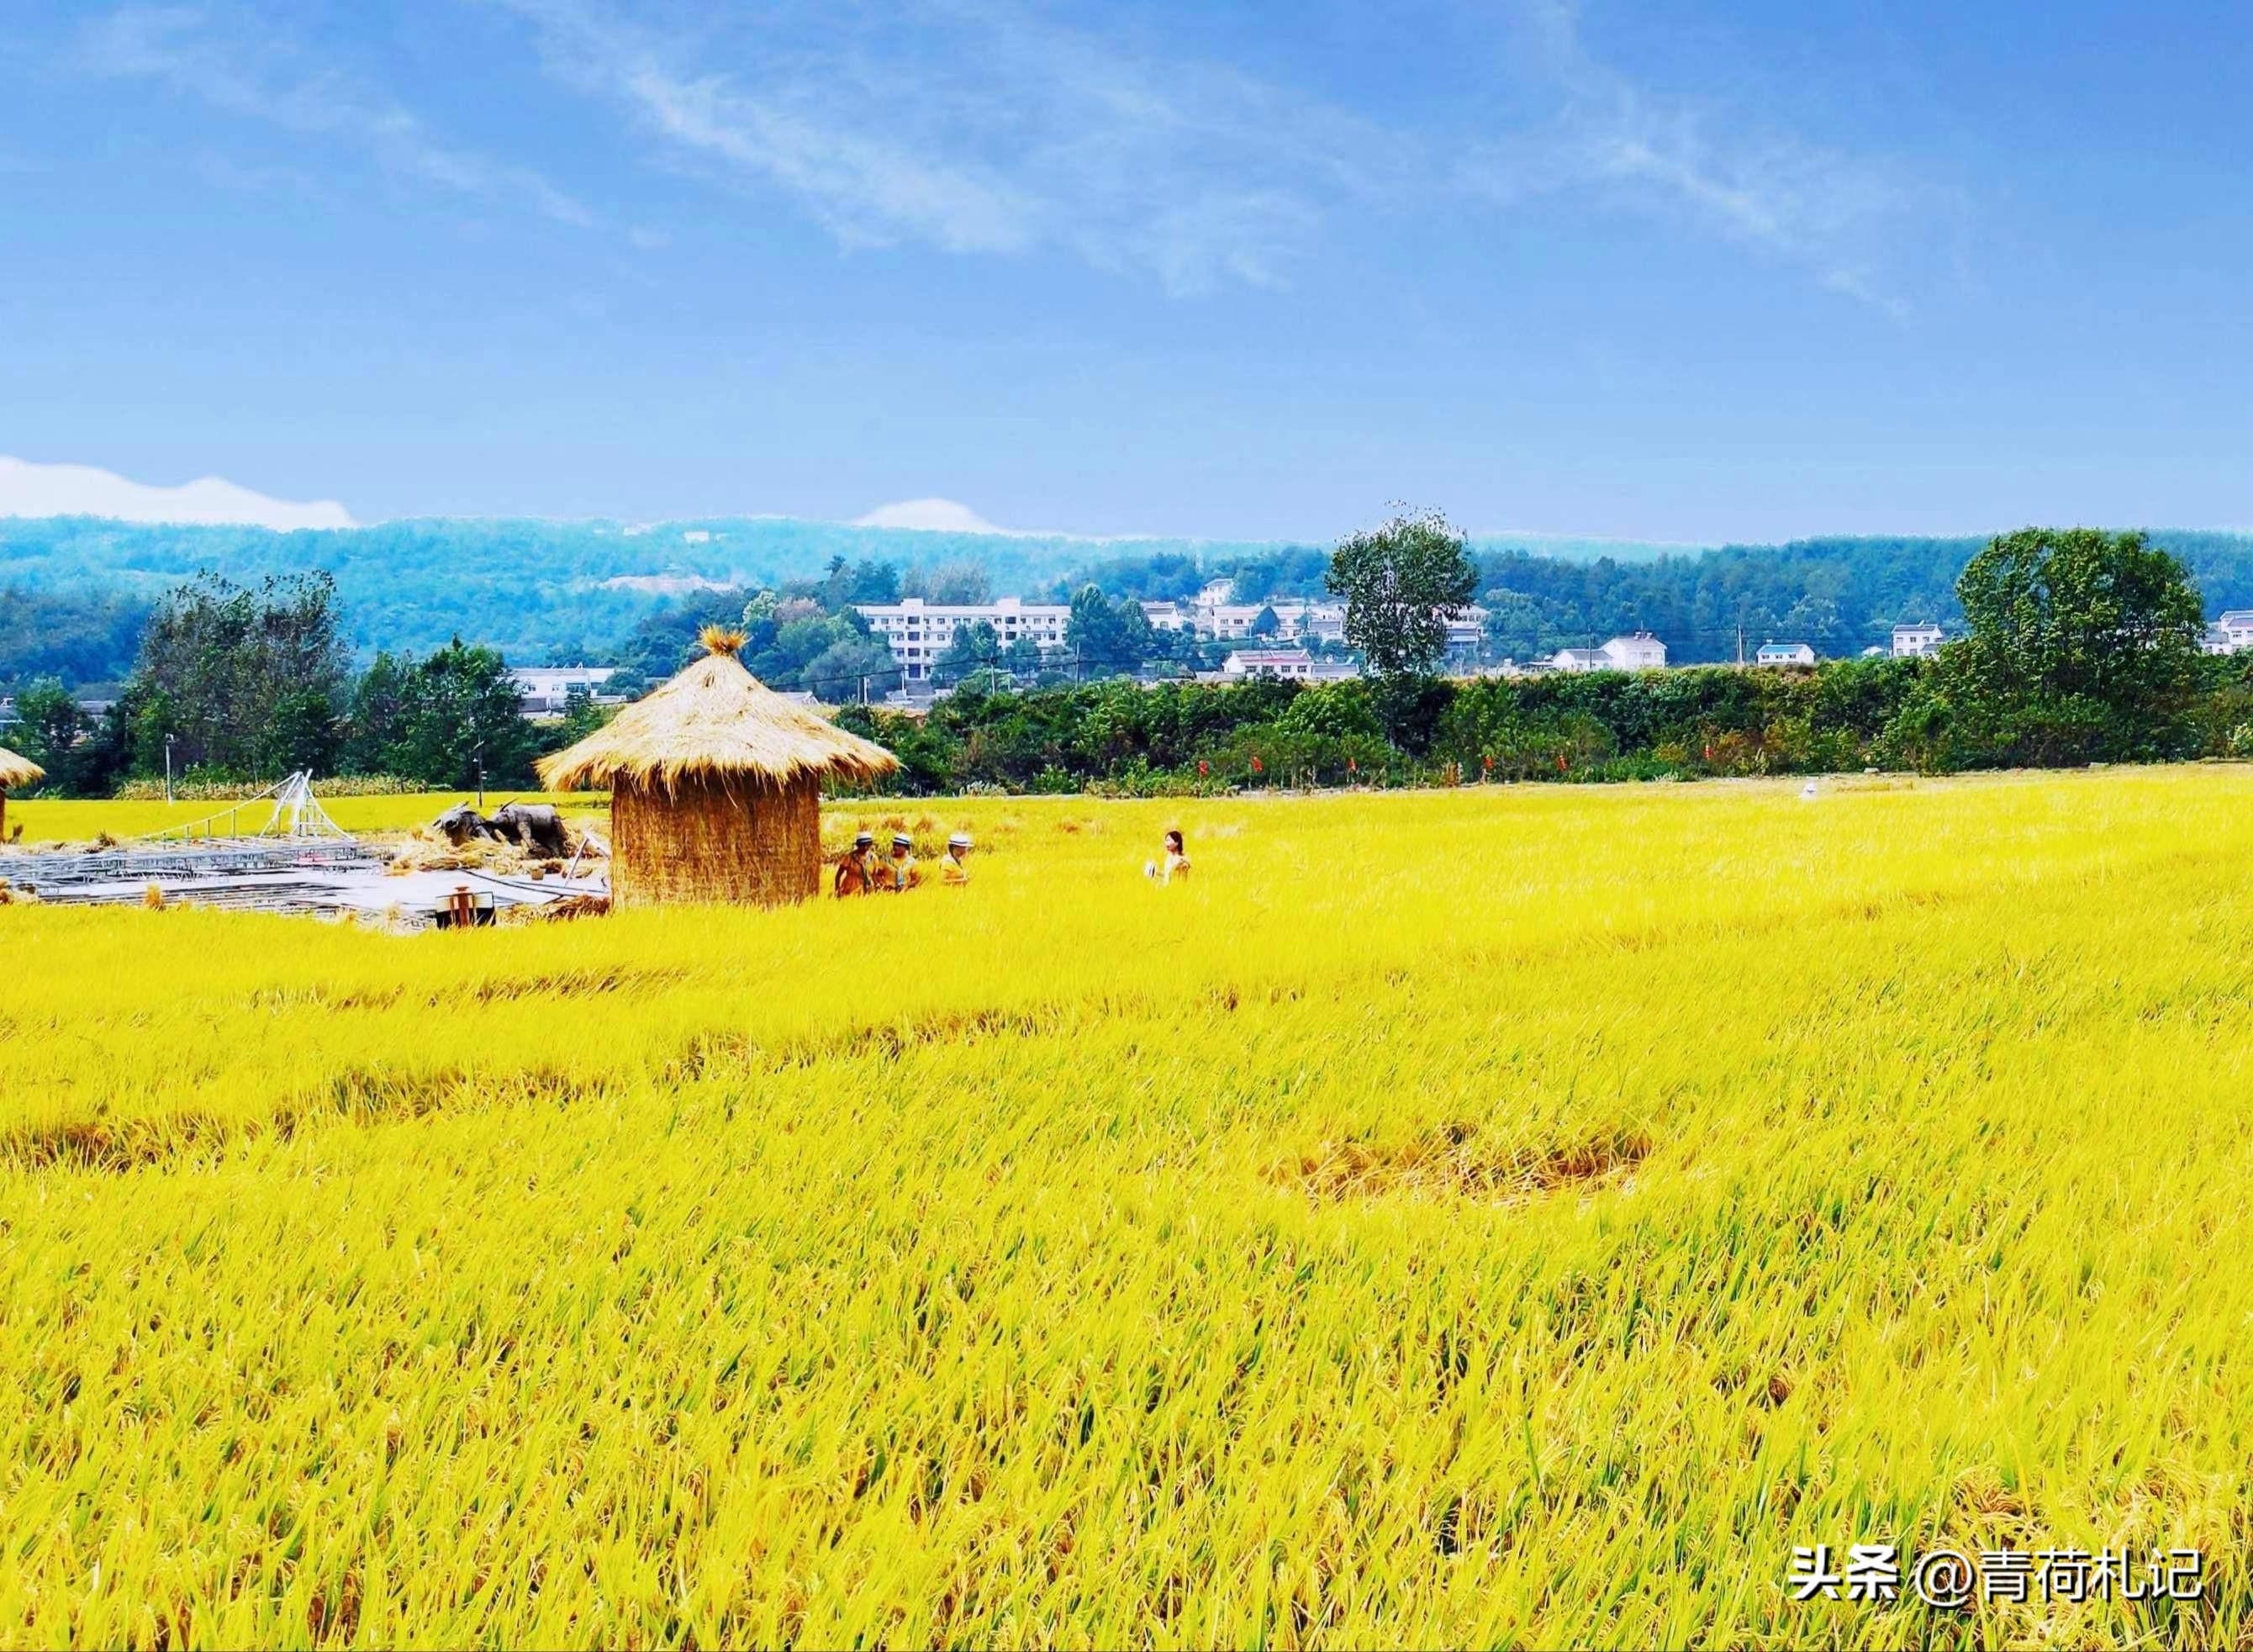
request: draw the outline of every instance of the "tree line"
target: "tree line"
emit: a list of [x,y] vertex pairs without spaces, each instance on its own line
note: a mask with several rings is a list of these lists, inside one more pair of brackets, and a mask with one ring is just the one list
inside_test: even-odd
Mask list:
[[533,760],[596,727],[601,714],[589,703],[575,703],[560,724],[537,727],[522,717],[520,695],[498,651],[455,639],[425,655],[380,652],[365,671],[354,671],[331,577],[318,573],[272,576],[248,589],[207,573],[174,589],[157,603],[142,630],[133,671],[114,701],[91,712],[52,677],[33,683],[18,695],[10,742],[48,771],[48,789],[70,796],[108,796],[127,783],[171,775],[191,784],[264,783],[303,768],[318,774],[384,775],[439,788],[536,785]]
[[[445,646],[466,611],[483,616],[481,641],[519,659],[619,666],[652,682],[678,667],[681,638],[707,618],[734,624],[763,589],[775,596],[773,624],[752,664],[764,680],[834,696],[896,683],[850,607],[920,595],[935,603],[983,603],[998,591],[1071,603],[1091,585],[1115,605],[1190,597],[1216,578],[1231,581],[1234,601],[1255,604],[1329,595],[1330,552],[1313,546],[1145,544],[1085,561],[1085,545],[942,534],[899,534],[748,522],[645,535],[598,524],[422,521],[330,533],[144,526],[81,520],[0,520],[0,695],[50,675],[65,686],[113,685],[129,673],[160,582],[211,568],[246,584],[325,563],[337,568],[352,652],[426,654]],[[1674,663],[1722,662],[1765,641],[1804,641],[1829,658],[1882,645],[1896,621],[1961,622],[1954,582],[1980,540],[1846,537],[1662,555],[1565,559],[1503,541],[1469,541],[1474,599],[1489,610],[1483,655],[1524,662],[1643,627],[1665,641]],[[2253,603],[2253,535],[2169,532],[2151,538],[2187,564],[2215,608]],[[1121,612],[1120,636],[1077,652],[1082,677],[1126,668],[1166,672],[1210,667],[1222,649],[1172,633],[1143,638]],[[1071,661],[1020,659],[1007,667],[1019,687],[1073,681]],[[992,666],[981,645],[945,666],[943,681]],[[791,578],[767,570],[821,569]]]
[[2203,603],[2188,567],[2139,534],[2032,529],[1992,540],[1971,558],[1950,591],[1967,634],[1930,659],[1850,659],[1805,667],[1696,666],[1650,673],[1543,673],[1452,681],[1430,675],[1440,642],[1434,621],[1479,574],[1459,534],[1431,515],[1402,519],[1339,547],[1328,577],[1349,596],[1348,637],[1377,667],[1370,677],[1333,683],[1106,685],[1038,693],[960,691],[922,717],[852,707],[840,722],[893,748],[903,763],[892,787],[914,793],[987,789],[1162,794],[1308,784],[1417,784],[1838,772],[1877,767],[1926,770],[2253,756],[2253,658],[2203,654]]
[[[2202,654],[2204,602],[2185,561],[2137,533],[2031,530],[1992,540],[1969,560],[1948,593],[1965,633],[1930,660],[1845,659],[1810,667],[1543,674],[1456,680],[1436,678],[1446,614],[1483,577],[1477,558],[1444,518],[1426,512],[1347,540],[1330,555],[1323,580],[1348,602],[1347,643],[1370,663],[1371,676],[1334,684],[1059,681],[1055,655],[957,638],[965,674],[956,692],[923,715],[847,703],[839,721],[896,750],[904,764],[894,789],[1180,791],[1301,783],[1399,784],[1835,771],[1871,766],[1925,770],[2253,756],[2253,658]],[[425,654],[385,652],[354,671],[332,582],[317,574],[273,577],[251,589],[206,575],[168,594],[148,619],[130,678],[113,704],[92,716],[52,680],[24,693],[11,742],[49,770],[54,790],[91,796],[171,771],[189,781],[265,781],[292,770],[394,777],[436,787],[533,785],[533,759],[597,727],[604,713],[582,700],[558,725],[528,723],[499,652],[455,639]],[[821,580],[757,592],[706,591],[644,631],[625,686],[646,687],[686,664],[696,603],[750,631],[747,664],[775,684],[850,702],[855,679],[890,666],[853,607],[885,589],[887,565],[838,560]],[[1084,659],[1133,659],[1168,644],[1132,600],[1087,583],[1073,593],[1069,650]]]
[[[1777,546],[1738,546],[1650,559],[1563,559],[1504,546],[1464,544],[1474,575],[1469,599],[1488,610],[1484,652],[1488,659],[1526,662],[1642,628],[1666,643],[1673,664],[1723,663],[1768,641],[1805,641],[1822,657],[1850,658],[1886,645],[1896,623],[1928,622],[1956,626],[1965,617],[1955,588],[1958,574],[1987,541],[1974,538],[1922,539],[1859,536],[1810,540]],[[1280,550],[1266,556],[1216,563],[1179,554],[1113,557],[1090,565],[1072,583],[1093,582],[1108,595],[1158,600],[1188,597],[1217,574],[1235,575],[1234,600],[1245,603],[1333,595],[1329,559],[1318,553]],[[2176,556],[2210,599],[2209,610],[2253,603],[2253,537],[2228,533],[2168,532],[2145,540]]]

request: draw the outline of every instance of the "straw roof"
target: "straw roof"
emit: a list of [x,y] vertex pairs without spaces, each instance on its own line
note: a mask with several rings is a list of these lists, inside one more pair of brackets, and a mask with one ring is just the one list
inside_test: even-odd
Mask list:
[[536,764],[542,782],[552,791],[616,784],[619,779],[670,789],[682,780],[747,777],[777,785],[832,775],[856,781],[870,781],[897,768],[897,761],[888,749],[834,727],[818,714],[767,689],[735,657],[744,641],[742,633],[708,628],[701,638],[708,653],[649,696],[624,708],[606,727]]
[[0,790],[29,785],[44,778],[44,769],[5,748],[0,748]]

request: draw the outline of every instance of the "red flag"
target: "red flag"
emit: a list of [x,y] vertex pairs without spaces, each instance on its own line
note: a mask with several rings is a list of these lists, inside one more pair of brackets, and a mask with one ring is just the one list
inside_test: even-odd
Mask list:
[[1704,759],[1709,762],[1714,758],[1714,749],[1710,742],[1704,746]]
[[1557,767],[1559,772],[1565,772],[1567,769],[1567,762],[1564,754],[1559,753],[1556,760]]
[[1208,762],[1204,760],[1199,760],[1197,768],[1200,777],[1205,777],[1209,775],[1210,770]]
[[1486,770],[1490,771],[1494,766],[1494,757],[1489,753],[1482,759],[1482,766]]
[[1350,772],[1357,772],[1357,763],[1353,757],[1349,757],[1348,769]]
[[1255,754],[1251,759],[1251,769],[1253,773],[1263,773],[1264,770],[1261,761]]

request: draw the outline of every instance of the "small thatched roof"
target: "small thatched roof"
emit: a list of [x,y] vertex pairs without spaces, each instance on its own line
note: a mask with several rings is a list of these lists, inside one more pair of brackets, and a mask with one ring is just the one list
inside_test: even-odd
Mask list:
[[708,627],[701,638],[708,653],[655,692],[621,710],[607,726],[568,749],[541,760],[536,766],[544,785],[557,791],[615,784],[619,777],[671,789],[681,779],[746,777],[778,784],[809,777],[836,776],[864,783],[897,769],[897,760],[884,748],[838,728],[817,713],[767,689],[736,659],[743,634]]
[[44,769],[6,748],[0,748],[0,791],[33,784],[45,777]]

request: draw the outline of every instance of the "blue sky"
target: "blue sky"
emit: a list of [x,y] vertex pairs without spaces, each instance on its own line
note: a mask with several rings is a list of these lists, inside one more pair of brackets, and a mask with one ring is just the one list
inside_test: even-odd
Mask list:
[[615,4],[612,0],[370,0],[119,9],[16,0],[0,58],[0,453],[171,485],[208,475],[288,499],[339,499],[360,519],[424,513],[854,518],[888,501],[940,495],[1019,528],[1331,539],[1404,500],[1441,506],[1465,526],[1703,541],[1836,532],[1978,532],[2036,520],[2187,526],[2252,524],[2250,22],[2224,7],[1807,0],[1739,4],[1297,0],[1294,4]]

